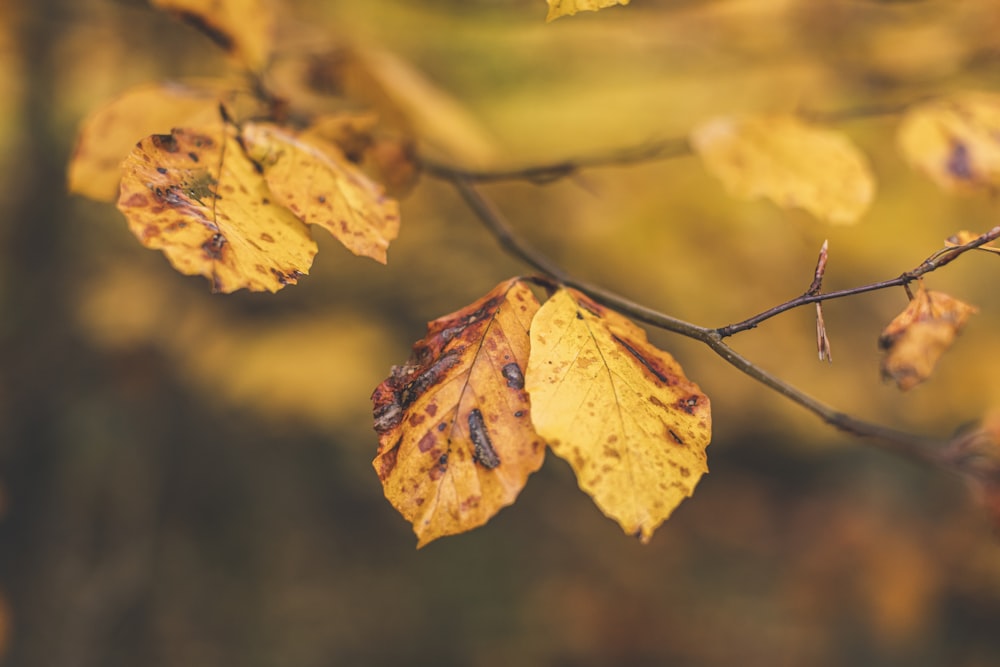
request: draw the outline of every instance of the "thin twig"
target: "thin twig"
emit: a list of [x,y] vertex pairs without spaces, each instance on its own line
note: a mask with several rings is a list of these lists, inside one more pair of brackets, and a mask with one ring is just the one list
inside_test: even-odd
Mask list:
[[1000,225],[964,244],[945,248],[934,253],[915,268],[891,279],[853,288],[823,293],[810,293],[811,289],[799,297],[778,305],[745,320],[716,329],[719,336],[723,338],[754,328],[763,322],[779,314],[804,305],[900,286],[905,286],[922,276],[938,269],[953,261],[966,252],[1000,238]]
[[631,301],[605,289],[575,278],[556,265],[552,261],[519,238],[500,211],[488,200],[463,176],[457,176],[450,179],[465,201],[507,252],[560,283],[577,289],[587,294],[599,302],[659,328],[697,339],[703,339],[713,332],[709,329],[692,324]]
[[471,170],[423,159],[420,164],[428,174],[453,181],[460,178],[469,182],[489,182],[519,180],[524,180],[537,184],[546,184],[569,176],[582,169],[606,166],[617,166],[685,156],[691,154],[691,148],[686,138],[679,137],[660,140],[621,150],[598,155],[560,161],[548,164],[502,170]]

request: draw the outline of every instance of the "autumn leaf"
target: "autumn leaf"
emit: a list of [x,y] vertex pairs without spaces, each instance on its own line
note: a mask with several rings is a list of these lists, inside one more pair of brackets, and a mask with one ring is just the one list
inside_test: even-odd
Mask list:
[[845,135],[809,124],[793,116],[776,115],[738,119],[726,117],[715,118],[696,127],[691,134],[692,147],[701,158],[707,170],[722,182],[731,195],[748,199],[767,197],[783,208],[801,208],[823,221],[835,224],[855,224],[871,204],[875,190],[875,182],[866,158]]
[[333,142],[348,160],[354,163],[360,163],[374,141],[373,133],[378,123],[378,116],[373,113],[344,113],[335,113],[319,114],[311,118],[308,127],[301,132],[300,137],[311,143],[317,138],[322,142]]
[[315,116],[299,137],[312,144],[317,137],[321,142],[333,142],[350,162],[359,166],[378,181],[390,195],[398,197],[409,193],[417,183],[420,169],[412,139],[374,134],[377,118],[373,113],[337,113]]
[[243,129],[244,143],[251,157],[263,167],[264,177],[275,200],[289,209],[304,222],[324,228],[353,253],[370,257],[384,264],[389,243],[398,235],[399,225],[398,203],[384,195],[382,188],[373,182],[346,158],[336,145],[314,136],[309,142],[303,141],[292,132],[270,124],[246,123]]
[[906,391],[926,380],[932,373],[940,357],[952,344],[969,317],[977,312],[976,308],[941,292],[926,290],[921,283],[919,289],[903,312],[891,321],[879,337],[879,347],[886,352],[881,364],[881,372],[884,379],[895,381],[900,390]]
[[220,121],[213,126],[176,129],[169,134],[151,136],[141,141],[125,160],[118,208],[126,215],[130,229],[145,246],[162,250],[176,270],[188,275],[203,275],[211,280],[215,291],[228,293],[242,288],[275,292],[308,272],[317,249],[306,226],[284,207],[276,204],[256,164],[245,155],[235,125]]
[[68,172],[68,188],[70,192],[101,201],[113,202],[118,195],[122,161],[139,140],[155,133],[169,131],[172,127],[198,126],[218,119],[221,95],[213,86],[197,87],[175,84],[148,84],[132,88],[88,116],[81,125]]
[[238,59],[252,71],[261,72],[270,60],[273,40],[274,20],[273,4],[268,0],[152,0],[152,4],[175,15],[182,21],[201,31],[221,48]]
[[547,0],[549,6],[549,10],[546,21],[552,21],[563,16],[571,16],[580,11],[596,11],[608,7],[616,5],[628,5],[631,0]]
[[943,189],[953,192],[962,193],[996,189],[1000,184],[1000,94],[984,92],[967,91],[916,106],[908,111],[901,122],[898,133],[898,142],[903,153],[911,165],[924,173]]
[[410,362],[397,368],[373,393],[375,428],[380,440],[374,464],[388,500],[412,524],[420,547],[442,536],[464,532],[481,525],[516,498],[530,474],[541,466],[545,448],[532,426],[523,374],[528,355],[528,330],[539,304],[530,290],[516,278],[502,283],[477,302],[429,324],[427,336],[415,344]]
[[684,498],[690,496],[701,475],[707,471],[705,448],[709,445],[711,425],[709,399],[685,375],[673,357],[649,344],[643,331],[622,316],[599,305],[573,289],[560,289],[541,307],[531,325],[531,348],[526,377],[535,428],[557,455],[571,463],[581,487],[606,515],[616,520],[627,534],[636,534],[647,543],[657,526],[664,521]]
[[[946,247],[955,247],[967,244],[979,238],[981,235],[967,230],[963,230],[946,239],[944,243]],[[996,254],[1000,254],[1000,248],[989,243],[978,246],[978,249]]]

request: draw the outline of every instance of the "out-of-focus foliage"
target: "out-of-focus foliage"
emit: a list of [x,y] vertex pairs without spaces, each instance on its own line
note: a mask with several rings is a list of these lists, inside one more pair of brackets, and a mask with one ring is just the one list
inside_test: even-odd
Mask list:
[[899,130],[899,143],[908,160],[941,187],[950,192],[995,192],[1000,184],[1000,94],[994,92],[966,91],[916,106],[905,115]]
[[596,11],[600,9],[617,5],[628,5],[630,0],[547,0],[549,7],[549,11],[547,17],[547,22],[565,16],[571,16],[581,11]]
[[251,71],[262,71],[269,62],[272,54],[275,17],[275,0],[152,0],[151,5],[167,10],[207,35],[217,44]]
[[811,126],[790,115],[739,119],[720,117],[709,120],[694,129],[691,138],[692,145],[712,174],[721,180],[731,194],[745,198],[767,197],[784,208],[802,208],[823,221],[840,224],[857,223],[870,205],[875,194],[875,183],[865,156],[844,135],[827,129]]

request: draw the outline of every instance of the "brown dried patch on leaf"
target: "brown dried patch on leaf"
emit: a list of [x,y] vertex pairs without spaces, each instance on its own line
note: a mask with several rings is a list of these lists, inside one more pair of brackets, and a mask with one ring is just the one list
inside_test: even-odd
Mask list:
[[926,290],[921,283],[919,289],[904,311],[891,321],[879,337],[879,346],[885,353],[881,365],[881,372],[884,379],[894,381],[900,390],[906,391],[926,380],[932,373],[941,355],[950,347],[970,316],[977,312],[976,308],[941,292]]
[[626,533],[638,535],[644,543],[685,497],[689,497],[707,467],[705,450],[711,438],[710,400],[688,379],[672,356],[650,345],[643,330],[624,317],[601,306],[575,290],[561,289],[541,307],[531,325],[531,347],[525,386],[531,398],[532,416],[536,429],[557,455],[569,461],[582,488],[606,515],[618,522]]
[[820,220],[835,224],[853,224],[859,221],[874,197],[875,181],[865,156],[846,136],[833,130],[809,124],[793,116],[775,115],[739,119],[724,117],[713,119],[698,126],[691,134],[691,143],[709,172],[721,181],[733,196],[748,199],[767,197],[781,207],[803,209]]
[[248,152],[262,166],[264,177],[274,198],[304,222],[324,228],[353,253],[369,257],[384,264],[389,243],[399,234],[399,214],[397,201],[385,196],[383,190],[348,160],[336,145],[314,136],[308,142],[289,131],[270,124],[247,123],[242,132]]
[[916,106],[905,114],[898,131],[898,143],[909,163],[945,190],[957,193],[995,190],[1000,184],[1000,94],[989,92],[967,91]]
[[616,5],[628,5],[631,0],[547,0],[549,9],[546,21],[552,21],[563,16],[571,16],[581,11],[595,11]]
[[522,385],[512,381],[527,364],[529,339],[528,328],[539,305],[533,294],[518,278],[499,285],[481,299],[459,311],[429,323],[427,336],[415,344],[409,363],[398,367],[373,393],[375,427],[380,443],[373,463],[388,499],[412,525],[421,546],[442,536],[465,532],[486,523],[495,513],[515,500],[530,474],[541,466],[545,447],[532,426],[528,397]]
[[112,202],[118,196],[122,161],[139,140],[157,132],[168,132],[172,127],[197,126],[217,120],[219,115],[220,94],[208,88],[198,88],[175,84],[151,84],[132,88],[88,116],[80,126],[75,147],[68,169],[68,188],[70,192],[101,201]]
[[202,275],[211,280],[214,291],[229,293],[239,289],[276,292],[308,272],[317,249],[305,225],[282,206],[276,204],[256,164],[244,154],[235,126],[220,121],[217,125],[172,130],[171,134],[153,135],[139,142],[125,161],[118,207],[127,218],[130,229],[145,246],[162,250],[174,267],[186,275]]
[[152,0],[152,5],[169,12],[206,35],[221,48],[238,59],[252,71],[262,71],[269,62],[272,51],[275,18],[273,4],[270,0]]

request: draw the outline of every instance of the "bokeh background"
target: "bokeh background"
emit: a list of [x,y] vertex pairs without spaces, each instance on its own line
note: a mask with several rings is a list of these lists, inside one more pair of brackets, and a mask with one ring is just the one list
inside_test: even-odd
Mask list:
[[[210,295],[207,281],[181,276],[131,237],[114,207],[65,195],[65,170],[81,118],[120,91],[147,80],[216,74],[230,65],[205,38],[136,0],[3,0],[0,4],[0,649],[5,664],[30,666],[201,665],[880,665],[984,667],[1000,663],[1000,552],[993,528],[957,479],[892,458],[825,426],[688,341],[651,331],[713,399],[715,423],[709,474],[647,547],[625,536],[577,490],[569,466],[551,456],[514,505],[479,530],[416,550],[411,530],[385,501],[370,464],[376,446],[367,397],[435,317],[459,308],[526,267],[505,256],[447,186],[425,178],[402,204],[403,228],[386,268],[353,256],[325,238],[310,277],[276,295]],[[477,166],[516,166],[595,154],[685,134],[696,123],[718,113],[841,110],[902,103],[949,90],[996,88],[1000,69],[1000,4],[987,0],[636,0],[629,6],[545,24],[542,0],[285,2],[281,11],[284,53],[349,42],[393,52],[449,97],[424,122],[462,161]],[[880,186],[874,207],[858,226],[834,229],[763,202],[732,201],[693,157],[596,169],[548,186],[512,183],[487,188],[520,232],[574,273],[695,323],[717,326],[741,319],[804,291],[823,239],[831,241],[826,287],[836,289],[891,277],[917,264],[960,228],[982,231],[996,224],[994,198],[948,196],[908,168],[894,145],[898,116],[857,117],[839,124],[869,155]],[[761,365],[846,411],[902,428],[943,435],[1000,407],[998,259],[984,252],[932,275],[928,282],[982,308],[931,382],[903,396],[878,380],[877,332],[906,304],[901,289],[827,304],[835,364],[817,362],[811,311],[792,312],[734,340],[738,348]]]

